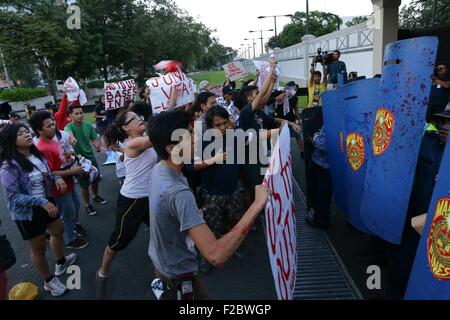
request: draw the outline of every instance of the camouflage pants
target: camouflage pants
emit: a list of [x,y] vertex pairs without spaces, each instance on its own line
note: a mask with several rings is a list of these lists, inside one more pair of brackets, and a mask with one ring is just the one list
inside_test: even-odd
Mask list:
[[217,238],[225,234],[239,222],[244,213],[244,206],[242,194],[240,190],[237,190],[231,195],[220,196],[216,195],[210,195],[205,191],[203,191],[203,212],[205,221]]

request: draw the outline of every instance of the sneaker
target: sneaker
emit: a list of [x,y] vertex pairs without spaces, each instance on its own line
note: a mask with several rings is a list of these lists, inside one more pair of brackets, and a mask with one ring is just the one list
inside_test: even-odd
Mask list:
[[88,246],[89,243],[83,239],[77,238],[76,239],[67,245],[66,246],[67,249],[72,249],[76,250],[78,249],[82,249]]
[[319,229],[327,229],[327,226],[325,225],[320,224],[315,221],[311,216],[306,216],[306,218],[305,219],[308,224],[312,227]]
[[99,196],[98,195],[95,197],[93,197],[93,201],[97,202],[103,205],[107,203],[107,201]]
[[87,232],[84,229],[80,224],[76,224],[75,226],[74,233],[75,233],[77,237],[79,237],[83,238],[87,236]]
[[93,206],[91,205],[87,206],[86,205],[86,209],[89,215],[92,216],[96,215],[97,213]]
[[75,263],[77,256],[75,253],[73,253],[65,257],[66,261],[66,263],[62,265],[60,265],[56,264],[55,271],[55,276],[60,276],[64,274],[69,266]]
[[59,279],[55,276],[50,282],[46,283],[44,283],[44,290],[46,291],[50,291],[51,295],[57,297],[55,296],[60,296],[64,294],[67,290],[67,287],[59,281]]
[[99,275],[99,271],[96,272],[95,280],[96,298],[98,300],[103,300],[105,296],[106,290],[107,277],[103,277]]

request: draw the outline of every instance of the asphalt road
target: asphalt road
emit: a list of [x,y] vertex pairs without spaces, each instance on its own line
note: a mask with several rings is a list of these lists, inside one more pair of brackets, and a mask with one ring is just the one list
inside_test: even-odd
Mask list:
[[[203,278],[214,299],[241,300],[270,300],[276,298],[265,240],[261,226],[257,232],[250,233],[242,248],[243,257],[239,259],[234,257],[221,269],[215,269]],[[88,233],[89,246],[81,250],[72,251],[78,254],[77,264],[81,271],[81,290],[72,290],[57,299],[70,300],[87,300],[95,298],[94,276],[101,262],[102,254],[115,224],[115,203],[119,188],[115,175],[115,166],[101,166],[102,179],[98,193],[108,201],[107,205],[94,205],[99,213],[91,218],[82,207],[80,211],[81,223]],[[154,300],[155,298],[150,287],[151,282],[154,278],[153,267],[147,253],[149,238],[148,229],[143,224],[137,236],[127,249],[118,255],[111,268],[106,299],[123,300]],[[17,257],[17,262],[7,273],[9,288],[20,282],[32,282],[39,286],[39,299],[56,299],[43,290],[43,283],[32,266],[28,247],[21,237],[6,208],[3,192],[0,194],[0,218],[2,222],[0,229],[0,234],[6,234],[12,245]],[[98,158],[100,164],[104,162],[105,157],[101,155]],[[51,257],[49,247],[47,253],[53,266],[54,261]],[[68,274],[60,278],[66,282]]]

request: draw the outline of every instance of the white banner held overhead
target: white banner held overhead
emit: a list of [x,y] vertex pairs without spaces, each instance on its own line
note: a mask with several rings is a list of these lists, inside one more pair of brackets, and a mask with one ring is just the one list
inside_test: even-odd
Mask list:
[[225,65],[223,65],[223,68],[228,77],[230,81],[235,81],[243,78],[247,76],[247,72],[243,65],[240,61],[236,61]]
[[104,87],[105,93],[105,110],[112,110],[121,108],[125,106],[127,102],[131,101],[135,101],[135,98],[137,94],[137,88],[134,80],[133,79],[127,80],[114,83],[105,83]]
[[[256,69],[258,69],[260,73],[257,83],[258,88],[262,88],[265,82],[269,75],[270,69],[270,63],[267,61],[260,61],[252,60],[255,65]],[[280,78],[282,74],[281,68],[278,63],[275,68],[274,72],[278,79],[274,86],[274,89],[277,90],[279,89]]]
[[188,78],[180,69],[179,71],[169,73],[163,76],[149,79],[146,83],[150,90],[150,96],[153,112],[155,115],[167,110],[171,95],[177,88],[181,88],[181,92],[176,102],[176,108],[194,101],[195,99],[195,85],[192,79]]
[[279,300],[292,300],[295,286],[297,266],[296,233],[296,226],[295,207],[293,195],[292,172],[292,162],[290,144],[290,135],[288,126],[286,124],[282,130],[277,143],[273,151],[268,170],[265,177],[264,182],[269,188],[271,195],[265,209],[265,213],[267,234],[267,243],[271,267],[277,294]]
[[64,85],[64,89],[65,89],[68,100],[69,101],[76,101],[79,99],[80,89],[76,81],[71,77],[70,77],[65,81]]

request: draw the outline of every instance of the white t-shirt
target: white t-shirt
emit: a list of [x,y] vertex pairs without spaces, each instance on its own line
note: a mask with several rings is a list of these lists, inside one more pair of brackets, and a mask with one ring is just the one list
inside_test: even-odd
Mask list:
[[26,158],[34,165],[33,167],[33,171],[29,173],[29,177],[31,181],[32,189],[32,196],[37,197],[46,198],[45,191],[44,178],[43,173],[47,172],[48,173],[47,167],[45,165],[40,159],[33,155],[30,155],[32,156]]

